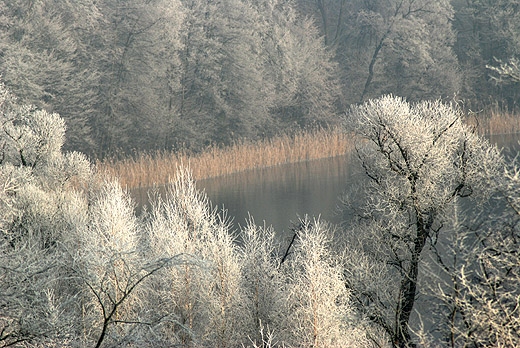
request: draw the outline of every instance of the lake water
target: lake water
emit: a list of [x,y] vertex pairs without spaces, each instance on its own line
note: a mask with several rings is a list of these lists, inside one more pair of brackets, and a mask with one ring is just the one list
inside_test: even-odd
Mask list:
[[[346,219],[338,211],[341,195],[359,185],[364,176],[355,157],[347,155],[338,157],[278,166],[248,171],[211,179],[197,181],[197,188],[205,191],[213,205],[217,206],[219,210],[226,209],[228,217],[233,218],[233,226],[237,230],[246,223],[250,214],[254,219],[256,224],[272,225],[280,236],[288,233],[292,221],[296,222],[299,216],[307,215],[321,218],[332,223],[340,223]],[[500,147],[509,147],[513,149],[513,157],[518,148],[519,134],[494,136],[490,139]],[[141,204],[145,204],[147,195],[144,189],[132,193],[135,199]]]
[[197,184],[200,189],[204,189],[212,203],[224,208],[228,211],[229,216],[234,218],[233,222],[235,227],[246,224],[249,214],[254,217],[256,224],[263,224],[272,225],[279,234],[291,227],[291,221],[297,221],[299,216],[303,217],[304,215],[315,216],[334,223],[340,222],[342,218],[337,209],[340,203],[339,196],[350,184],[354,184],[359,181],[359,170],[355,169],[349,156],[341,156],[333,158],[291,164],[234,174],[224,177],[199,181]]
[[[233,218],[233,225],[236,231],[246,222],[251,214],[257,225],[265,223],[274,227],[281,241],[285,241],[292,236],[290,229],[292,221],[298,221],[298,216],[311,215],[336,224],[349,220],[338,212],[341,195],[360,185],[365,177],[356,159],[350,155],[331,158],[249,171],[212,179],[197,181],[197,188],[205,191],[213,205],[226,210],[228,216]],[[437,324],[428,316],[431,298],[419,295],[414,307],[422,316],[423,322],[427,331],[433,330]],[[492,136],[491,141],[501,147],[511,148],[506,155],[511,158],[517,155],[519,147],[518,143],[519,135]],[[147,197],[145,190],[133,192],[134,197],[144,205]],[[415,311],[411,321],[413,328],[419,322]]]

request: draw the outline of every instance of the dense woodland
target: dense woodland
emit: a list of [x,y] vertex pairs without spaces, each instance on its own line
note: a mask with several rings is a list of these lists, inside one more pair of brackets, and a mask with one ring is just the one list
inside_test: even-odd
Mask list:
[[197,151],[210,144],[228,144],[238,138],[258,139],[302,127],[337,123],[346,106],[388,93],[404,97],[411,101],[440,98],[464,103],[467,110],[478,111],[492,104],[507,110],[516,107],[519,97],[518,86],[500,78],[492,68],[509,62],[520,54],[520,3],[516,0],[444,0],[438,1],[416,0],[159,0],[44,0],[40,1],[4,0],[0,2],[0,75],[6,85],[21,102],[59,113],[65,120],[67,128],[66,149],[79,150],[93,157],[156,150],[186,148]]
[[[520,29],[518,1],[440,1],[406,0],[376,1],[120,0],[0,1],[0,257],[0,347],[403,347],[511,347],[520,346],[520,228],[520,167],[464,121],[464,112],[477,112],[493,105],[508,111],[518,103]],[[356,190],[342,198],[343,207],[353,220],[338,227],[306,216],[293,226],[294,238],[286,244],[277,240],[276,231],[253,220],[237,232],[197,188],[188,170],[180,168],[163,195],[150,193],[151,207],[136,217],[133,202],[115,178],[99,173],[87,157],[127,155],[135,151],[187,148],[196,152],[210,144],[227,144],[238,138],[265,138],[277,133],[335,123],[356,140],[354,152],[364,175]]]
[[343,197],[344,206],[352,218],[349,224],[337,227],[312,218],[303,218],[293,226],[294,239],[281,243],[272,227],[256,225],[253,219],[237,233],[228,220],[212,207],[204,193],[197,190],[189,171],[181,168],[168,186],[165,195],[151,193],[151,208],[137,218],[132,200],[115,179],[96,172],[84,154],[61,150],[65,139],[65,123],[58,115],[21,104],[0,84],[0,347],[323,347],[409,347],[420,346],[479,347],[511,347],[520,346],[520,260],[518,256],[520,197],[520,169],[464,123],[460,110],[439,101],[410,102],[389,95],[350,108],[342,123],[361,140],[355,150],[366,175],[356,195]]

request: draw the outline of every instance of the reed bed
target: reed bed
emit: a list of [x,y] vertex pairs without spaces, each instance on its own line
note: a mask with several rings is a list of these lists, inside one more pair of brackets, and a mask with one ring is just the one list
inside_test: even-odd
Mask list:
[[147,187],[168,183],[180,165],[187,166],[191,169],[194,179],[199,180],[257,168],[271,167],[287,163],[291,163],[338,156],[348,153],[354,146],[352,137],[339,129],[321,129],[306,132],[302,131],[292,135],[281,136],[271,139],[258,142],[243,141],[237,142],[231,146],[223,148],[214,146],[198,154],[190,155],[185,152],[158,152],[151,154],[141,154],[134,158],[129,158],[122,160],[106,160],[98,162],[96,166],[98,170],[111,176],[118,177],[122,186],[128,189],[140,187]]
[[[214,146],[200,153],[191,155],[186,152],[158,152],[150,154],[140,154],[135,157],[121,160],[110,159],[98,162],[96,166],[98,171],[119,178],[121,185],[129,189],[140,187],[148,187],[167,183],[180,165],[187,166],[191,169],[194,179],[199,180],[215,177],[257,168],[262,168],[323,158],[333,157],[349,153],[354,146],[353,137],[340,129],[305,130],[292,135],[286,135],[258,142],[246,141],[239,141],[231,146],[222,148]],[[494,109],[489,111],[484,115],[468,116],[465,122],[476,127],[480,135],[492,135],[512,133],[520,133],[520,115]]]
[[520,133],[520,115],[510,112],[492,109],[483,116],[477,115],[473,117],[471,116],[467,117],[467,123],[477,127],[478,134],[487,135],[511,134]]

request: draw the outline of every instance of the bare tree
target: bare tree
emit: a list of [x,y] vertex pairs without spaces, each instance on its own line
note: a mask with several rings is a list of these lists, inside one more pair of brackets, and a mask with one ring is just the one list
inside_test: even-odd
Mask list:
[[[427,244],[434,244],[442,234],[447,212],[457,198],[486,193],[490,178],[498,176],[501,160],[498,150],[477,135],[463,123],[460,113],[453,107],[438,102],[423,102],[411,105],[401,98],[386,96],[351,108],[346,119],[347,125],[362,139],[356,151],[367,179],[364,189],[365,202],[357,211],[359,225],[353,228],[357,232],[359,248],[377,262],[382,262],[382,272],[388,275],[387,281],[393,284],[390,294],[380,293],[378,289],[366,290],[372,288],[356,276],[346,282],[371,319],[385,329],[394,345],[402,347],[413,345],[410,330],[410,321],[418,291],[418,278],[422,263],[423,251]],[[347,272],[356,273],[358,268],[351,263]]]
[[[520,24],[516,19],[520,13],[519,1],[515,0],[497,0],[492,2],[476,0],[466,1],[451,1],[456,12],[453,20],[453,26],[457,34],[457,39],[454,47],[457,55],[464,81],[462,94],[465,98],[475,101],[478,105],[489,98],[507,102],[510,108],[518,103],[517,85],[501,84],[498,89],[493,83],[498,82],[493,78],[489,80],[489,75],[499,78],[498,71],[489,70],[491,66],[499,68],[502,63],[495,60],[498,59],[505,64],[512,57],[518,57],[520,46]],[[505,83],[507,76],[502,76]]]
[[520,266],[517,253],[519,236],[518,224],[519,192],[519,181],[518,168],[514,165],[508,165],[509,169],[505,169],[502,175],[489,184],[496,187],[497,193],[487,202],[479,207],[469,208],[460,203],[460,210],[453,213],[452,233],[449,238],[438,246],[434,257],[430,264],[430,279],[434,279],[431,289],[439,303],[435,319],[440,325],[439,330],[450,347],[465,346],[482,346],[511,347],[520,345],[520,334],[518,330],[520,322],[519,292]]
[[363,319],[353,307],[349,289],[344,286],[345,282],[339,257],[332,252],[333,229],[325,223],[315,219],[304,218],[300,222],[301,227],[298,234],[297,244],[294,252],[282,266],[283,270],[287,275],[285,312],[290,313],[285,319],[287,327],[287,343],[293,346],[326,347],[370,347],[372,343],[368,338],[373,331],[370,325],[363,325]]
[[450,96],[460,88],[461,77],[457,67],[457,60],[452,48],[455,43],[455,34],[450,25],[454,14],[449,1],[400,0],[382,1],[378,0],[358,1],[297,0],[305,12],[314,15],[321,28],[328,46],[333,49],[342,74],[344,96],[348,102],[361,102],[384,93],[397,93],[411,99],[436,98]]
[[516,83],[520,82],[520,61],[515,58],[511,58],[508,63],[504,63],[500,60],[497,60],[498,66],[486,65],[487,69],[496,75],[491,75],[491,79],[497,84]]

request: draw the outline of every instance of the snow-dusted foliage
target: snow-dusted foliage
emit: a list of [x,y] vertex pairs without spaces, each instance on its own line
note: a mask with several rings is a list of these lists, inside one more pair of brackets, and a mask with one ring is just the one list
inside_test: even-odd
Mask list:
[[66,341],[72,323],[64,319],[69,307],[74,301],[73,296],[62,298],[63,293],[71,294],[70,289],[63,286],[61,280],[65,275],[60,264],[59,252],[63,236],[70,231],[63,207],[67,206],[75,190],[83,186],[91,174],[90,164],[83,155],[76,153],[62,154],[60,150],[64,140],[64,124],[58,115],[24,106],[19,106],[3,85],[0,85],[0,117],[1,121],[0,138],[0,302],[0,345],[9,345],[43,338],[58,337]]
[[285,306],[287,299],[284,289],[285,279],[280,271],[280,261],[277,257],[279,253],[279,246],[275,239],[275,232],[272,227],[256,225],[252,217],[242,232],[242,246],[241,251],[242,273],[242,282],[244,290],[244,306],[247,310],[248,316],[248,335],[253,345],[262,347],[267,344],[269,334],[277,340],[281,340],[287,314]]
[[333,236],[330,227],[318,220],[303,219],[300,224],[298,244],[295,249],[294,254],[284,265],[284,271],[287,275],[287,299],[285,307],[285,311],[292,314],[286,323],[288,340],[292,346],[319,347],[370,347],[373,342],[369,339],[371,331],[369,327],[364,327],[362,320],[353,309],[350,297],[350,291],[345,285],[345,281],[339,257],[333,254],[331,245]]
[[[493,224],[480,224],[472,249],[463,249],[469,268],[444,267],[451,280],[442,284],[436,303],[451,304],[457,315],[449,330],[454,342],[505,345],[518,344],[517,326],[518,266],[515,247],[517,242],[518,171],[502,172],[502,158],[496,149],[467,129],[453,108],[434,101],[411,105],[398,98],[386,97],[351,108],[353,129],[365,139],[357,150],[367,176],[365,204],[356,206],[361,219],[340,240],[334,228],[319,220],[303,219],[295,230],[295,240],[288,246],[278,246],[273,229],[255,225],[253,220],[236,235],[223,213],[212,207],[205,193],[198,190],[189,170],[180,168],[163,195],[151,195],[151,208],[138,218],[129,195],[115,180],[97,174],[83,154],[62,152],[64,124],[58,115],[20,105],[0,85],[0,323],[0,346],[86,346],[287,347],[360,347],[410,344],[412,337],[408,325],[419,283],[423,248],[428,245],[435,249],[459,197],[475,196],[486,202],[492,192],[508,201],[507,214],[493,216]],[[459,242],[460,229],[452,235],[456,247]],[[483,327],[484,318],[494,318]]]
[[370,343],[364,333],[367,326],[351,307],[349,292],[344,286],[343,274],[332,252],[328,227],[321,222],[305,223],[305,228],[299,232],[295,250],[282,260],[271,228],[256,226],[251,219],[238,241],[223,213],[213,208],[203,192],[198,191],[189,171],[180,168],[164,194],[151,197],[152,207],[142,218],[136,217],[131,199],[115,180],[96,174],[83,154],[62,152],[64,125],[59,116],[16,104],[16,100],[2,89],[2,112],[0,180],[0,346],[137,346],[178,345],[196,347],[279,346],[365,346]]
[[180,168],[164,194],[151,197],[152,207],[141,219],[136,217],[131,199],[115,180],[97,174],[84,156],[78,153],[62,153],[64,123],[58,115],[19,105],[2,87],[1,115],[3,122],[0,137],[2,149],[0,167],[0,346],[138,346],[177,345],[197,347],[278,346],[366,346],[365,324],[350,306],[349,292],[343,285],[343,276],[331,250],[328,227],[320,222],[309,224],[300,232],[296,249],[282,262],[272,229],[257,227],[251,219],[238,242],[225,217],[212,207],[205,194],[198,191],[189,171]]
[[175,180],[168,186],[165,198],[155,197],[148,224],[150,251],[158,257],[169,257],[182,254],[186,262],[168,269],[161,278],[154,281],[153,286],[157,291],[157,300],[162,304],[155,314],[163,318],[162,323],[155,331],[159,338],[170,343],[192,346],[203,346],[228,347],[240,342],[244,324],[242,307],[241,270],[236,246],[227,224],[210,205],[204,193],[198,192],[188,170],[180,169]]
[[[347,283],[355,294],[355,298],[366,315],[381,327],[399,347],[411,343],[410,318],[414,310],[414,303],[420,291],[419,277],[423,266],[423,250],[427,246],[434,248],[445,232],[445,227],[457,198],[475,197],[485,202],[496,188],[495,182],[501,175],[503,160],[498,149],[476,134],[464,123],[458,109],[438,101],[410,104],[403,99],[391,96],[385,96],[351,108],[347,118],[348,125],[360,138],[357,153],[367,179],[363,191],[363,204],[352,206],[353,211],[359,218],[348,239],[347,249],[353,248],[362,255],[348,261],[346,267],[351,274]],[[382,283],[372,273],[381,275]]]
[[[253,220],[236,235],[224,214],[211,206],[205,193],[198,190],[189,170],[180,168],[165,193],[152,195],[150,209],[138,219],[130,197],[115,180],[97,174],[83,154],[62,152],[64,125],[59,116],[18,104],[0,85],[0,300],[0,346],[86,346],[286,347],[360,347],[410,344],[416,327],[409,326],[415,299],[426,274],[439,291],[429,288],[447,342],[505,346],[518,344],[518,264],[516,255],[518,202],[518,171],[503,172],[503,160],[498,151],[465,126],[454,108],[438,102],[427,102],[411,105],[399,98],[385,97],[351,108],[349,124],[364,139],[356,149],[367,176],[364,205],[354,205],[360,220],[338,235],[333,227],[319,220],[303,219],[294,230],[295,240],[288,246],[278,246],[273,229],[255,225]],[[481,205],[488,202],[491,193],[507,202],[505,213],[492,215],[492,223],[480,223],[477,228],[465,230],[462,223],[451,223],[458,198],[479,197]],[[436,263],[423,274],[423,248],[428,245]],[[432,343],[425,331],[415,331],[418,342]],[[465,267],[459,262],[448,266],[446,255],[460,257]],[[441,237],[449,224],[450,238]]]

